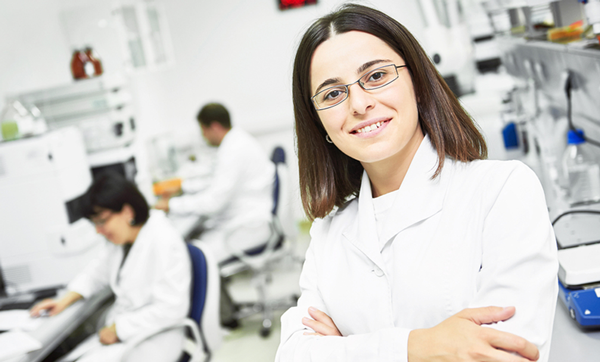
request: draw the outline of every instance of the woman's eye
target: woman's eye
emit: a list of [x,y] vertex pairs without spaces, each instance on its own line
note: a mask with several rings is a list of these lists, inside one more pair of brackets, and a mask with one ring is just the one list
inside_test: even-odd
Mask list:
[[329,101],[334,100],[341,96],[344,92],[343,91],[338,89],[335,89],[325,93],[323,98],[325,101]]
[[370,75],[367,80],[369,82],[376,82],[380,81],[386,76],[386,72],[382,71],[378,71],[371,74]]

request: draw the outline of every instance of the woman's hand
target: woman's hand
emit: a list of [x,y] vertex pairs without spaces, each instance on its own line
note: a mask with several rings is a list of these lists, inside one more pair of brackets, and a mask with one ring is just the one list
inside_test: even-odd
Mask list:
[[335,324],[331,318],[325,313],[311,306],[308,310],[310,316],[314,319],[303,318],[302,323],[306,326],[314,330],[316,333],[305,332],[304,335],[334,336],[342,336],[340,332]]
[[62,298],[58,300],[54,299],[45,299],[36,304],[30,311],[30,315],[33,317],[40,317],[45,310],[48,316],[52,316],[56,315],[60,313],[69,306],[76,301],[82,298],[80,294],[75,292],[69,291]]
[[99,331],[99,335],[100,341],[102,344],[107,345],[113,344],[119,342],[119,339],[116,332],[116,326],[114,323],[110,326],[107,326],[103,328]]
[[478,361],[519,362],[536,361],[539,357],[539,351],[535,345],[522,338],[515,335],[490,328],[482,328],[481,324],[490,324],[509,319],[515,314],[515,308],[486,307],[484,308],[466,309],[450,317],[434,327],[427,329],[418,329],[410,332],[408,342],[408,362],[463,361],[467,362]]
[[155,205],[153,206],[155,209],[162,210],[166,213],[170,212],[169,211],[169,200],[170,198],[168,196],[162,195],[157,201]]

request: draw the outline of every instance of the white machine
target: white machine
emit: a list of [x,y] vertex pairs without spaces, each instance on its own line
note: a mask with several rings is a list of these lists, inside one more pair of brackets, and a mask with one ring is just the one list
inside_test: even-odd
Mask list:
[[476,72],[473,47],[467,25],[463,20],[462,9],[458,0],[422,0],[417,3],[421,8],[426,26],[424,32],[425,48],[427,53],[434,63],[437,69],[453,92],[458,96],[473,92]]
[[103,244],[91,223],[80,216],[75,205],[78,197],[85,193],[92,179],[83,138],[79,130],[73,127],[66,127],[35,137],[0,143],[0,265],[7,295],[64,285],[93,258]]
[[57,129],[68,126],[74,126],[79,128],[83,135],[88,153],[97,153],[101,151],[127,146],[133,142],[135,134],[135,118],[132,103],[132,95],[126,78],[116,74],[89,79],[81,80],[63,85],[45,89],[10,96],[6,99],[16,99],[25,104],[35,105],[41,112],[48,124],[49,129]]

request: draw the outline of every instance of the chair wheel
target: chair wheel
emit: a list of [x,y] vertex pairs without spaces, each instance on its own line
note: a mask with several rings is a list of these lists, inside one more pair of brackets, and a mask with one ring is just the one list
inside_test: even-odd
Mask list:
[[271,331],[271,328],[268,328],[262,327],[259,332],[261,337],[266,338],[270,335]]

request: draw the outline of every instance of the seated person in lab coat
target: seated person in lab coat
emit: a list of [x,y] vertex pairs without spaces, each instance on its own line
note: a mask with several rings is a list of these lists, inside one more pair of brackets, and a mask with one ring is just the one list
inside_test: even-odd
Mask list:
[[[209,247],[217,260],[223,262],[232,256],[231,247],[240,250],[247,250],[265,244],[271,232],[270,225],[272,218],[274,174],[274,165],[268,158],[261,146],[253,137],[240,128],[232,127],[229,113],[223,105],[214,103],[204,105],[197,116],[204,138],[210,146],[218,147],[214,172],[208,187],[199,192],[178,197],[159,199],[154,208],[165,210],[173,214],[194,214],[206,217],[205,229],[200,236],[200,243]],[[184,192],[186,192],[185,181],[182,186]]]
[[310,244],[300,280],[302,293],[297,305],[282,316],[281,342],[275,361],[519,361],[548,360],[557,292],[557,260],[555,240],[540,182],[532,171],[519,161],[484,161],[487,151],[485,141],[474,123],[451,92],[418,42],[402,25],[382,12],[352,3],[315,21],[305,34],[297,50],[293,74],[293,91],[302,199],[306,213],[313,219]]
[[[185,243],[161,210],[150,210],[147,202],[134,184],[115,173],[106,173],[99,176],[83,196],[80,204],[84,216],[93,222],[97,231],[108,240],[104,253],[82,271],[67,287],[67,292],[61,299],[47,299],[34,306],[30,313],[35,316],[46,310],[50,316],[56,315],[80,298],[87,298],[109,286],[116,298],[106,317],[105,326],[85,343],[94,345],[94,341],[100,342],[77,361],[117,361],[126,343],[141,334],[172,325],[186,317],[190,308],[191,264]],[[126,361],[177,361],[180,356],[184,334],[183,330],[171,330],[139,345]]]

